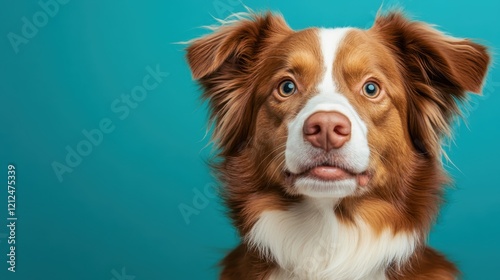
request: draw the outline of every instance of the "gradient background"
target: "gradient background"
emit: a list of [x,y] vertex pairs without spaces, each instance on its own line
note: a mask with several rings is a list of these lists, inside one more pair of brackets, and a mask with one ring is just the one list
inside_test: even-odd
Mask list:
[[[195,1],[70,1],[59,9],[27,44],[21,44],[17,55],[7,37],[10,32],[20,35],[24,16],[30,20],[41,8],[37,1],[1,1],[0,8],[0,75],[0,180],[3,184],[0,189],[0,279],[100,279],[104,280],[189,279],[217,279],[216,263],[238,240],[218,200],[210,196],[187,223],[179,209],[180,205],[193,206],[195,195],[214,182],[205,163],[210,151],[206,147],[209,137],[205,137],[206,108],[198,99],[200,94],[184,60],[183,46],[172,43],[189,40],[207,32],[198,26],[214,24],[212,16],[221,18],[245,8],[237,0]],[[456,188],[448,192],[447,203],[430,237],[431,244],[444,252],[461,267],[466,279],[499,279],[500,238],[499,128],[500,72],[492,68],[482,96],[473,97],[467,123],[462,121],[455,129],[455,141],[446,149],[454,163],[447,166],[456,182]],[[479,38],[494,51],[500,46],[500,5],[498,1],[384,1],[384,8],[398,3],[414,18],[438,25],[442,30],[459,37]],[[381,1],[268,1],[245,1],[254,10],[270,9],[282,12],[292,28],[300,29],[312,26],[341,26],[370,27]],[[52,168],[53,161],[64,163],[68,145],[74,149],[84,138],[82,130],[96,129],[103,118],[109,118],[115,127],[71,173],[65,173],[60,183]],[[122,120],[109,108],[113,101],[142,83],[146,66],[157,67],[170,75]],[[17,273],[7,272],[7,186],[7,166],[10,162],[17,166]]]

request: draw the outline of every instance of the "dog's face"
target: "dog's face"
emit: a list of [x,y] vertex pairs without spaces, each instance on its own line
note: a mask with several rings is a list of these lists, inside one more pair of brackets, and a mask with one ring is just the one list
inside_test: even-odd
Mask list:
[[253,172],[259,175],[263,188],[277,188],[290,195],[303,195],[315,197],[353,197],[378,192],[387,192],[395,174],[409,173],[409,162],[415,158],[425,158],[432,162],[440,159],[440,138],[447,133],[451,119],[458,111],[456,102],[464,98],[466,91],[479,92],[490,59],[484,47],[467,40],[460,40],[445,36],[422,23],[408,21],[398,14],[379,17],[371,29],[365,30],[351,28],[291,30],[280,17],[268,14],[221,27],[213,34],[197,40],[188,48],[188,59],[194,76],[205,89],[205,97],[210,100],[215,129],[214,135],[224,158],[245,157],[247,166],[240,172]]

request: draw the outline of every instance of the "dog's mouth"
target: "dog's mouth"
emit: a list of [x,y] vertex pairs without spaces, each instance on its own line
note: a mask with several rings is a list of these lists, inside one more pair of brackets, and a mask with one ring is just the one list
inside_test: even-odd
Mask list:
[[295,174],[289,171],[285,171],[285,176],[290,180],[294,180],[300,178],[309,178],[327,182],[330,181],[339,181],[349,179],[356,179],[359,186],[367,186],[372,176],[369,171],[364,171],[360,173],[357,173],[350,169],[339,165],[325,164],[310,167],[299,173]]

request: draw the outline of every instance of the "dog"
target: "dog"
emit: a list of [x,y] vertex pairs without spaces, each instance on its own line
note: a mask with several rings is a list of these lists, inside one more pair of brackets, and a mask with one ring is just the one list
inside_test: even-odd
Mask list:
[[442,140],[449,136],[451,123],[460,113],[460,103],[467,100],[467,92],[480,93],[490,61],[488,48],[470,40],[447,36],[426,23],[409,19],[399,10],[378,14],[372,27],[366,30],[351,28],[313,28],[297,31],[292,30],[281,16],[272,12],[239,14],[215,28],[211,34],[192,40],[186,50],[186,57],[194,79],[198,82],[209,105],[217,156],[212,167],[223,187],[221,194],[229,210],[229,215],[241,237],[241,243],[222,260],[220,279],[330,279],[342,280],[365,279],[456,279],[460,274],[458,269],[440,253],[427,246],[426,239],[440,207],[444,188],[450,181],[442,165]]

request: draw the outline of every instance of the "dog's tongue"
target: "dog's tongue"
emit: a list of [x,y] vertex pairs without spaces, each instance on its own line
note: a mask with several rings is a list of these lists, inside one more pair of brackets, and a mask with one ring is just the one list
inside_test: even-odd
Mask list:
[[324,180],[338,180],[347,178],[351,176],[353,176],[344,170],[336,167],[328,166],[319,166],[310,170],[310,174],[313,176],[317,177]]
[[370,179],[369,175],[363,174],[361,174],[357,176],[358,185],[363,186],[369,185],[368,184]]

